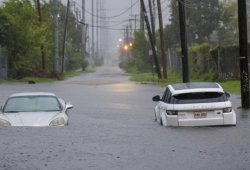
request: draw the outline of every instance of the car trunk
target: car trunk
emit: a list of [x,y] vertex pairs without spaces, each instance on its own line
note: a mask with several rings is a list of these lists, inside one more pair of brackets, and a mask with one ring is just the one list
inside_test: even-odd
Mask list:
[[218,125],[222,125],[224,124],[223,115],[223,108],[225,108],[225,103],[218,102],[220,103],[214,103],[204,104],[198,103],[200,104],[185,104],[175,105],[175,109],[173,110],[178,110],[178,122],[179,126],[203,126]]

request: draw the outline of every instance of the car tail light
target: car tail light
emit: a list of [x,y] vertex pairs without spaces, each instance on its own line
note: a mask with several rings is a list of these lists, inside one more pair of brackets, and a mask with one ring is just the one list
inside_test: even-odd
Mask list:
[[223,108],[223,113],[228,113],[232,111],[232,107],[227,107],[229,108]]
[[174,111],[166,110],[167,115],[178,115],[178,111]]

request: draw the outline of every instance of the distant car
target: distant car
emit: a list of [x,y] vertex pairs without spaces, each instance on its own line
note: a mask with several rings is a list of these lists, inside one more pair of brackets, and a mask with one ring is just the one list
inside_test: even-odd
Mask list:
[[232,103],[227,99],[230,97],[229,93],[225,92],[222,88],[218,83],[182,83],[178,84],[168,85],[161,99],[159,95],[153,97],[152,100],[158,102],[155,108],[155,115],[156,119],[161,125],[166,126],[202,126],[225,125],[236,125],[236,116],[235,112],[232,108]]
[[17,93],[10,96],[5,103],[1,108],[0,119],[0,126],[64,126],[68,124],[68,110],[74,107],[70,104],[59,98],[55,94],[51,93],[37,92],[33,92],[31,93]]

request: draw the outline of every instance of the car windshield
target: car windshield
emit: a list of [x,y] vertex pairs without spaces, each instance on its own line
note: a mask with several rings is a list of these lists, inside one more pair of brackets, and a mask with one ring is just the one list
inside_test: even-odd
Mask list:
[[208,103],[219,102],[223,102],[227,100],[224,94],[225,93],[211,92],[201,92],[197,93],[186,93],[173,96],[174,103],[177,104],[182,104],[199,103]]
[[20,97],[15,97],[9,98],[5,106],[4,107],[3,112],[7,113],[8,112],[33,112],[52,111],[59,111],[61,110],[61,106],[58,101],[56,97],[52,96],[24,96]]

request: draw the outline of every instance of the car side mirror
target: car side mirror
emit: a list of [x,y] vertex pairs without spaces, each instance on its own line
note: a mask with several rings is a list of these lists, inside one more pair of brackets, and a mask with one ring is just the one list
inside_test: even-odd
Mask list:
[[227,98],[230,98],[230,94],[227,92],[225,92]]
[[73,105],[71,103],[67,102],[66,105],[66,110],[74,108],[73,107]]
[[160,101],[161,101],[161,97],[158,95],[157,95],[153,97],[152,100],[153,101],[157,102]]

